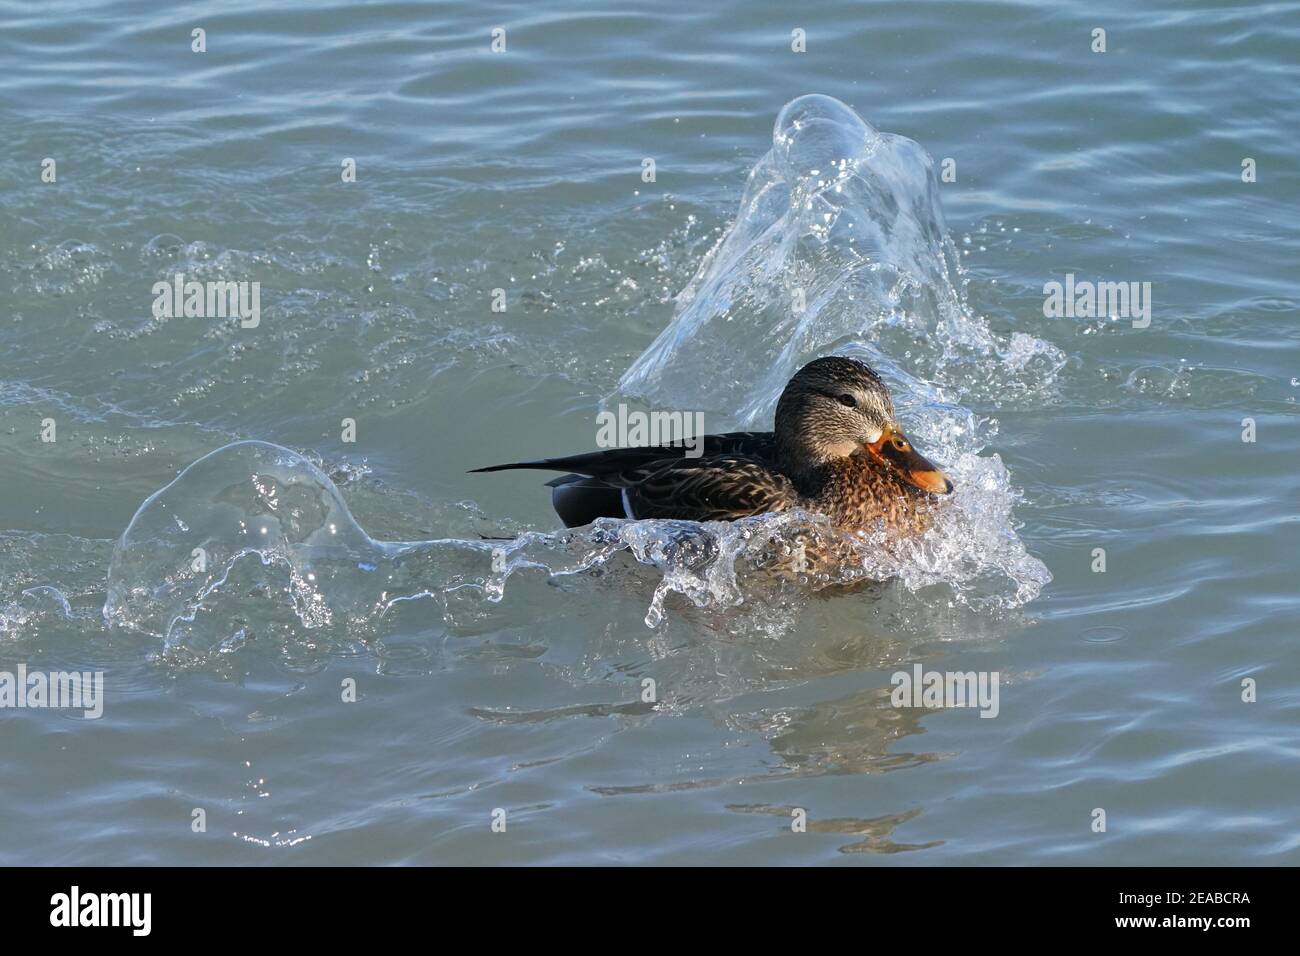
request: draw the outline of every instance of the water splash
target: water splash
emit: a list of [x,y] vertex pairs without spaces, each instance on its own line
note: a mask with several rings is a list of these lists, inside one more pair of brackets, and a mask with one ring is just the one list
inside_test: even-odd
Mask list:
[[[197,460],[142,504],[112,550],[103,615],[108,624],[161,637],[170,645],[187,640],[200,615],[222,594],[236,595],[247,584],[239,573],[251,561],[278,572],[283,595],[301,625],[309,629],[337,628],[349,634],[363,629],[398,602],[435,594],[443,595],[467,583],[493,596],[502,592],[492,570],[498,563],[491,543],[451,539],[389,543],[371,538],[355,520],[331,478],[307,458],[286,448],[258,440],[229,444]],[[468,579],[464,573],[479,566],[488,572]]]
[[[246,629],[229,623],[240,615],[214,612],[220,599],[238,601],[251,584],[240,575],[249,565],[278,571],[281,596],[302,627],[353,636],[366,634],[395,604],[429,598],[446,610],[465,591],[490,604],[503,600],[508,579],[522,570],[536,570],[554,579],[578,575],[613,564],[623,554],[658,574],[644,622],[654,628],[664,619],[667,598],[678,594],[697,607],[719,610],[746,604],[775,586],[765,569],[791,556],[802,540],[840,536],[822,517],[795,512],[731,522],[629,521],[602,519],[587,528],[551,533],[529,532],[505,542],[446,539],[392,543],[371,538],[355,520],[331,479],[303,455],[270,443],[241,440],[198,460],[142,504],[113,550],[103,614],[107,624],[160,637],[168,649],[183,645],[203,653],[237,647],[247,636]],[[989,554],[968,555],[969,532],[957,527],[954,534],[901,543],[869,538],[858,541],[863,561],[835,575],[798,582],[812,589],[895,577],[910,589],[953,581],[955,571],[968,564],[961,594],[976,595],[979,578],[991,575]],[[1034,578],[1022,575],[1016,593],[994,598],[1007,606],[1022,603],[1037,593]]]
[[835,353],[860,357],[886,377],[901,417],[926,453],[941,462],[959,487],[930,533],[886,550],[864,547],[862,571],[874,578],[896,577],[911,589],[946,583],[961,596],[990,591],[996,603],[1017,605],[1033,599],[1051,577],[1044,565],[1026,552],[1016,533],[1012,509],[1020,497],[999,457],[979,455],[996,431],[995,424],[959,404],[974,400],[1000,404],[1049,395],[1067,358],[1056,346],[1019,331],[1000,337],[968,305],[957,251],[946,231],[932,159],[910,138],[879,132],[839,100],[811,94],[787,103],[776,120],[772,148],[752,170],[734,225],[707,257],[679,297],[674,319],[622,377],[621,390],[659,407],[712,409],[745,426],[766,427],[783,386],[800,366],[815,357]]
[[[286,448],[261,441],[241,441],[222,447],[195,462],[143,503],[112,550],[103,615],[107,624],[160,637],[169,649],[182,644],[203,651],[244,640],[245,631],[226,620],[202,621],[220,598],[237,599],[251,586],[240,574],[250,564],[278,571],[283,599],[303,627],[354,635],[366,632],[395,605],[408,600],[433,599],[444,607],[463,590],[491,603],[503,599],[507,579],[521,570],[536,569],[552,577],[578,575],[608,563],[624,552],[661,573],[645,620],[650,627],[662,620],[667,595],[679,593],[699,607],[728,607],[744,602],[736,567],[781,547],[782,534],[795,526],[795,516],[730,524],[720,523],[599,521],[589,528],[552,534],[527,532],[507,542],[436,539],[406,543],[374,540],[358,525],[331,479],[307,458]],[[259,579],[255,587],[265,596],[265,583]]]
[[[877,132],[836,99],[811,95],[791,102],[778,117],[773,148],[753,170],[736,222],[682,293],[674,321],[624,376],[623,388],[666,407],[723,409],[744,424],[765,419],[789,376],[805,360],[831,351],[861,356],[886,376],[910,431],[958,485],[925,535],[898,543],[878,534],[855,540],[855,557],[838,574],[799,582],[812,588],[894,579],[908,592],[943,584],[957,602],[1014,607],[1033,599],[1051,576],[1015,535],[1012,509],[1019,498],[999,457],[978,455],[996,429],[958,402],[985,387],[1000,395],[1048,388],[1065,359],[1055,347],[1019,332],[1002,342],[966,307],[955,250],[945,231],[931,159],[914,141]],[[506,543],[452,539],[391,543],[372,539],[356,522],[331,479],[302,455],[268,443],[247,441],[226,446],[195,462],[142,505],[113,550],[104,615],[110,624],[159,636],[168,644],[231,640],[230,623],[211,612],[216,598],[268,587],[249,567],[273,570],[284,600],[303,627],[357,634],[402,601],[431,598],[447,610],[467,593],[489,602],[502,601],[509,576],[529,568],[555,578],[583,574],[629,556],[653,576],[647,626],[663,621],[669,595],[680,595],[697,607],[721,610],[752,602],[772,581],[749,573],[798,546],[799,537],[839,535],[822,518],[797,513],[722,523],[600,521],[585,529],[523,534]]]
[[1059,349],[1019,332],[1002,341],[967,307],[957,250],[946,231],[932,159],[916,141],[877,131],[843,103],[825,95],[807,95],[787,103],[776,119],[772,148],[753,168],[734,224],[680,295],[674,320],[622,377],[621,390],[661,406],[706,409],[732,414],[745,426],[767,420],[787,379],[807,360],[832,352],[857,355],[886,375],[904,405],[943,399],[956,402],[968,393],[1006,395],[1048,390],[1066,359]]
[[237,442],[202,457],[142,504],[113,549],[104,612],[108,624],[168,637],[179,622],[192,621],[207,596],[222,587],[241,558],[252,556],[267,564],[283,562],[289,569],[292,601],[299,617],[308,628],[329,622],[337,612],[357,603],[357,585],[394,551],[369,538],[355,522],[331,481],[307,459],[279,446],[258,442]]

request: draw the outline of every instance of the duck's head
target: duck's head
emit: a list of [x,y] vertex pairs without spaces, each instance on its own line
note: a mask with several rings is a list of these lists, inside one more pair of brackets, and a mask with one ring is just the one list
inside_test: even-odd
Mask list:
[[798,470],[810,470],[856,454],[869,456],[879,466],[895,473],[900,479],[924,491],[936,494],[949,494],[954,486],[941,470],[914,449],[895,420],[892,401],[884,381],[864,362],[846,357],[832,356],[813,360],[798,371],[788,383],[778,403],[775,418],[776,443],[784,466]]

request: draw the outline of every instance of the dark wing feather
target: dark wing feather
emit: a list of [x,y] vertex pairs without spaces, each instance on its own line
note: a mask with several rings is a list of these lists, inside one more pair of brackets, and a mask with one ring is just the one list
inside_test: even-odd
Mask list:
[[[569,456],[491,466],[472,470],[476,472],[488,472],[517,469],[536,469],[569,472],[585,476],[601,477],[619,474],[639,467],[676,459],[679,455],[684,456],[685,448],[680,444],[664,446],[652,446],[611,449]],[[699,458],[686,460],[698,461],[721,455],[737,455],[762,461],[774,460],[773,436],[771,432],[734,432],[718,435],[704,436]]]
[[604,481],[622,488],[633,517],[704,521],[713,520],[727,521],[764,513],[785,510],[793,506],[797,496],[791,481],[761,461],[737,455],[719,455],[692,459],[685,458],[649,463],[615,476],[602,476]]

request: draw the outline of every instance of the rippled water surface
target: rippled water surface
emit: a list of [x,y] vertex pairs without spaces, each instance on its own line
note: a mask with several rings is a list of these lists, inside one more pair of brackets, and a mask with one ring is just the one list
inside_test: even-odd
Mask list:
[[[1293,5],[948,2],[787,4],[0,3],[0,671],[103,671],[103,717],[46,709],[0,707],[0,863],[1300,863],[1300,655],[1295,652],[1300,370],[1297,102],[1300,9]],[[562,532],[539,473],[466,474],[481,465],[593,448],[601,408],[700,410],[710,431],[767,426],[781,385],[804,360],[831,351],[863,357],[884,374],[908,432],[958,483],[933,529],[902,546],[867,540],[858,563],[831,580],[772,583],[748,567],[815,517],[761,518],[735,526],[616,522]],[[913,668],[998,674],[998,715],[891,705],[891,676]],[[154,314],[153,284],[175,276],[260,283],[261,322]],[[1076,280],[1151,283],[1150,326],[1123,316],[1046,317],[1044,284]]]

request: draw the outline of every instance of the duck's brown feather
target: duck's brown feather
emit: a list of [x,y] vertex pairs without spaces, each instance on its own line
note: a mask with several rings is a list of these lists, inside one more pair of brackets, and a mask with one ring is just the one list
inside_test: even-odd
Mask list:
[[792,481],[760,460],[738,455],[718,455],[708,458],[683,458],[648,463],[605,479],[621,488],[631,517],[705,521],[709,520],[728,521],[770,512],[780,512],[795,506],[798,496]]

